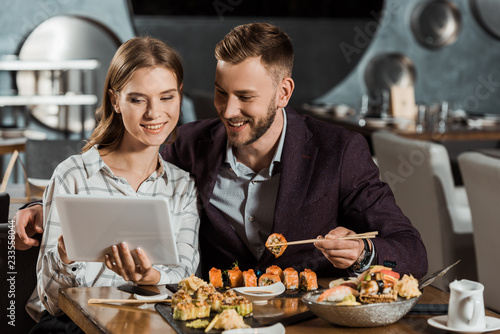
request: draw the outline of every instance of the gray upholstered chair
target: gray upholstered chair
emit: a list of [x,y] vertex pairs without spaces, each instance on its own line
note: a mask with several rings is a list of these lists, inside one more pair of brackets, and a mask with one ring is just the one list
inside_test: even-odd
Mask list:
[[500,251],[500,243],[498,239],[500,235],[500,158],[495,158],[476,152],[466,152],[459,155],[458,159],[459,165],[471,208],[477,264],[478,276],[479,281],[485,286],[485,292],[484,297],[486,306],[500,313],[500,291],[498,288],[498,282],[500,275],[500,268],[498,258]]
[[395,195],[396,202],[415,227],[419,230],[427,250],[428,256],[430,273],[443,268],[461,259],[460,263],[441,279],[437,280],[435,285],[441,288],[448,289],[449,282],[455,279],[477,279],[470,209],[468,205],[465,188],[454,186],[448,153],[443,145],[423,140],[411,140],[386,131],[378,131],[372,134],[372,142],[380,171],[382,181],[387,182]]

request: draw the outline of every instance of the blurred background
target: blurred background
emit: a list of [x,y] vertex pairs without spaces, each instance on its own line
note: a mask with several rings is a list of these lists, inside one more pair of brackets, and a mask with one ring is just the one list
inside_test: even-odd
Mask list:
[[498,116],[500,112],[500,75],[498,61],[500,54],[500,3],[494,0],[357,0],[349,1],[317,0],[308,1],[220,0],[207,1],[71,0],[0,0],[3,9],[0,15],[0,128],[2,139],[11,139],[14,146],[17,140],[36,139],[54,139],[77,140],[87,138],[95,125],[94,112],[100,101],[105,74],[111,58],[120,44],[137,35],[149,35],[159,38],[178,50],[183,58],[185,67],[185,95],[181,123],[216,116],[213,106],[214,46],[234,27],[240,24],[262,21],[276,24],[290,35],[295,49],[294,79],[297,85],[289,105],[299,111],[326,117],[336,112],[365,116],[384,117],[389,110],[390,90],[394,87],[410,87],[416,104],[431,112],[434,106],[446,106],[446,116]]

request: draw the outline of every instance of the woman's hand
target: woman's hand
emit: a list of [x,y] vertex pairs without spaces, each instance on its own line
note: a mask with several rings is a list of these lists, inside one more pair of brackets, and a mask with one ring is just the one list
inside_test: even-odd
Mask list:
[[70,264],[74,262],[74,261],[69,260],[69,259],[67,256],[64,240],[62,235],[60,235],[58,239],[58,248],[59,256],[62,262],[66,264]]
[[[151,263],[148,257],[142,249],[138,247],[134,250],[129,250],[128,246],[124,241],[121,244],[112,246],[112,253],[105,256],[105,263],[108,268],[124,278],[127,281],[131,281],[137,284],[148,285],[156,285],[160,279],[160,274],[157,270],[153,268]],[[136,253],[137,264],[132,255],[132,251]]]
[[324,238],[320,236],[317,238],[324,241],[313,243],[336,268],[344,269],[349,267],[354,264],[364,249],[364,245],[363,241],[359,239],[347,240],[338,240],[338,238],[356,233],[343,227],[337,227],[329,232]]

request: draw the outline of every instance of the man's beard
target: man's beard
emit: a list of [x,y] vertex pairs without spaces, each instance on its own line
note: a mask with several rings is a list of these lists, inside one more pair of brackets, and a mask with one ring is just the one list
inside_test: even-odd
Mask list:
[[250,134],[250,138],[244,142],[240,142],[236,139],[238,139],[238,135],[229,135],[228,138],[229,143],[234,147],[241,147],[247,145],[249,145],[253,143],[263,136],[269,129],[273,123],[275,119],[276,114],[275,97],[274,97],[268,106],[268,110],[264,119],[258,120],[255,125]]

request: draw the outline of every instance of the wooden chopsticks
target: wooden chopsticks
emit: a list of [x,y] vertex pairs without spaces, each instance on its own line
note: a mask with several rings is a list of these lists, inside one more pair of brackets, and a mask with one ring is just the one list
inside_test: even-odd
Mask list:
[[110,303],[131,304],[136,304],[155,303],[171,303],[171,299],[146,299],[142,300],[138,299],[105,299],[91,298],[88,300],[88,304],[95,304]]
[[[337,238],[337,240],[344,240],[359,239],[363,239],[374,238],[379,233],[376,231],[372,231],[374,232],[369,232],[357,234],[347,235],[343,237]],[[308,239],[304,240],[294,241],[290,242],[273,244],[269,245],[271,247],[275,247],[280,246],[301,244],[319,242],[319,241],[328,240],[335,240],[333,239]]]

